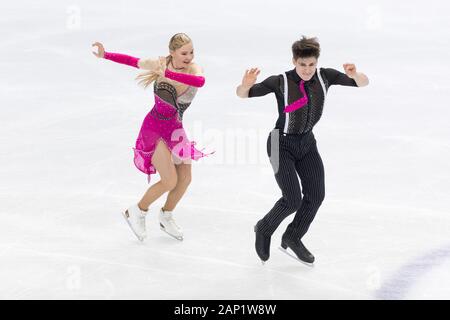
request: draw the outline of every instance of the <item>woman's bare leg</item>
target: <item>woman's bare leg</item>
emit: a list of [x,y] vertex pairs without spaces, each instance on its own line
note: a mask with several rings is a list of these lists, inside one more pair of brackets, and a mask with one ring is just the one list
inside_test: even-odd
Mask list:
[[192,178],[191,171],[191,164],[182,163],[175,166],[177,175],[177,183],[175,187],[169,193],[166,201],[163,207],[163,211],[172,211],[180,200],[186,191],[190,183]]
[[170,191],[176,187],[177,183],[177,172],[174,164],[172,160],[171,152],[164,143],[164,142],[160,140],[156,148],[152,158],[152,163],[155,168],[158,172],[161,178],[161,180],[154,184],[150,187],[148,189],[138,204],[141,210],[147,211],[149,206],[157,199],[166,192]]

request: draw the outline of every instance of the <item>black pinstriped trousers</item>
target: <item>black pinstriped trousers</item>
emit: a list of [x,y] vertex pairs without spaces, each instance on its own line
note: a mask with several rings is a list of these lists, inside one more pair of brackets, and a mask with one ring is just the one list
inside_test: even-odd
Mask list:
[[[267,141],[267,151],[272,163],[275,173],[276,180],[282,192],[282,196],[276,203],[266,216],[257,223],[257,230],[268,236],[272,235],[283,220],[292,213],[296,212],[294,219],[288,226],[285,232],[286,237],[293,240],[301,239],[305,235],[317,212],[325,196],[324,177],[324,169],[322,161],[317,149],[316,142],[312,131],[299,135],[287,135],[279,134],[279,131],[275,129],[270,134]],[[279,140],[279,144],[276,149],[271,146],[272,142]],[[278,154],[278,164],[276,168],[273,164]],[[299,177],[301,184],[300,188]]]

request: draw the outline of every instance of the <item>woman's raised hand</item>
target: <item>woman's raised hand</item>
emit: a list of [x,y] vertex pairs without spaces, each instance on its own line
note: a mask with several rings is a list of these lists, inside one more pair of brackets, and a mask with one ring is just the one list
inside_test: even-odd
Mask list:
[[97,57],[100,58],[104,58],[105,49],[101,42],[96,42],[92,44],[93,47],[97,47],[97,52],[93,51],[92,53]]

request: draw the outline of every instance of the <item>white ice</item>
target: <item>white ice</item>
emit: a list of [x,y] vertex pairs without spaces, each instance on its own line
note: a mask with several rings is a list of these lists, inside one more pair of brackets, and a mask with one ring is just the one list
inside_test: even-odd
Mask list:
[[[28,1],[1,2],[0,82],[0,299],[446,299],[450,298],[450,240],[449,191],[450,180],[449,77],[449,4],[444,1],[248,1]],[[265,152],[267,136],[277,117],[274,95],[248,100],[236,98],[235,89],[247,67],[261,67],[259,81],[292,68],[290,45],[303,34],[319,38],[323,49],[319,65],[342,70],[342,63],[352,62],[371,79],[367,88],[331,87],[322,119],[314,130],[326,171],[326,198],[303,242],[317,256],[315,268],[307,268],[277,250],[283,230],[294,216],[288,217],[273,236],[271,259],[262,267],[254,251],[253,225],[268,212],[280,195]],[[152,91],[139,88],[134,79],[139,70],[93,57],[91,43],[101,41],[107,50],[142,57],[166,56],[168,40],[175,32],[186,32],[194,39],[196,62],[204,67],[207,81],[184,116],[184,124],[190,138],[216,154],[193,164],[193,183],[173,214],[186,233],[184,242],[177,242],[158,229],[157,212],[165,199],[161,198],[151,206],[148,221],[149,237],[145,243],[137,242],[119,212],[139,200],[148,186],[146,176],[133,167],[132,148],[141,123],[153,103]]]

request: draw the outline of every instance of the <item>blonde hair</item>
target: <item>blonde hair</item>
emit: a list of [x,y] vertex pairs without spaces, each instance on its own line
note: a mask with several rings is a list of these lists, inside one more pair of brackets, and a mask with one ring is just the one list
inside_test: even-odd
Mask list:
[[[184,33],[177,33],[171,37],[169,44],[169,50],[174,51],[189,43],[193,41]],[[143,85],[145,89],[161,75],[153,71],[148,71],[137,76],[135,80],[139,80],[138,85]],[[166,67],[172,60],[172,55],[168,55],[166,58]]]

